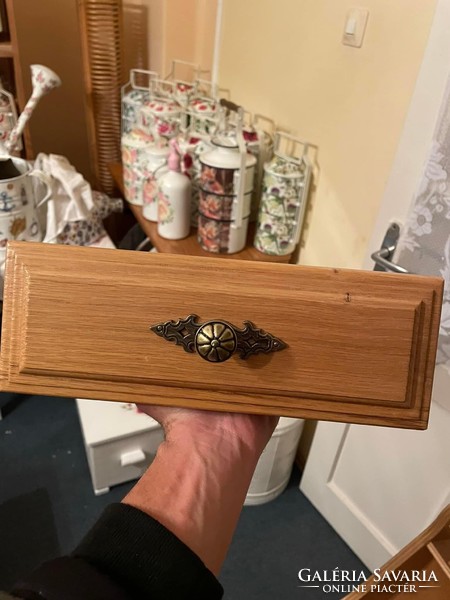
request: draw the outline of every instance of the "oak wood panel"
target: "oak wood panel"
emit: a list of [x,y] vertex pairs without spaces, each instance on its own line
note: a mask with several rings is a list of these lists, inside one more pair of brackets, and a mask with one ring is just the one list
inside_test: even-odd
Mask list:
[[[265,254],[260,252],[252,246],[251,242],[254,236],[254,227],[250,223],[247,246],[242,251],[234,254],[213,254],[204,250],[197,241],[197,229],[191,228],[189,236],[181,240],[170,240],[160,237],[157,231],[157,223],[151,222],[144,217],[142,207],[127,203],[144,232],[158,251],[164,253],[182,254],[192,256],[198,256],[210,258],[231,258],[237,260],[249,260],[280,263],[288,263],[293,255],[278,256]],[[121,163],[111,163],[109,167],[114,180],[120,190],[123,197],[125,198],[125,192],[123,182],[123,171]]]
[[[442,294],[442,280],[437,278],[228,260],[71,247],[16,242],[9,245],[6,271],[1,373],[3,390],[189,406],[218,410],[243,411],[425,429],[427,425]],[[243,361],[237,356],[222,364],[210,364],[155,335],[148,328],[155,323],[185,317],[194,312],[204,321],[223,318],[240,328],[246,319],[285,341],[289,348],[269,355],[260,354]]]

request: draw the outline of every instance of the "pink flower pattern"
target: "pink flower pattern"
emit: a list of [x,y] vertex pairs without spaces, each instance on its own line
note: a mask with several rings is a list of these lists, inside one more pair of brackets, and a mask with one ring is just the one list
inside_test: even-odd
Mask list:
[[209,219],[200,214],[198,224],[198,240],[202,248],[208,252],[217,253],[227,253],[229,248],[230,226],[230,222],[220,222]]
[[162,224],[168,224],[172,222],[174,218],[174,210],[170,203],[170,199],[161,191],[159,191],[158,196],[158,222]]
[[203,191],[200,191],[200,196],[199,209],[202,214],[207,217],[219,220],[231,220],[232,214],[234,196],[220,196],[212,194],[208,194]]
[[234,180],[235,169],[225,169],[212,167],[202,164],[201,168],[200,183],[201,188],[205,191],[225,195],[234,195],[237,193],[235,189]]

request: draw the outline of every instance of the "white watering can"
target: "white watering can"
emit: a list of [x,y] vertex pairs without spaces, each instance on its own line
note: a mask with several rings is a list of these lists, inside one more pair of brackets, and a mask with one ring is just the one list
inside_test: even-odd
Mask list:
[[[52,194],[51,183],[51,178],[41,171],[32,168],[26,160],[12,156],[14,150],[27,123],[40,99],[52,90],[61,85],[61,80],[50,68],[40,65],[31,65],[32,83],[32,94],[16,123],[6,140],[0,142],[0,272],[2,276],[5,257],[5,248],[8,240],[41,241],[43,236],[36,209],[47,201]],[[37,177],[46,186],[46,192],[43,198],[37,203],[32,178]]]

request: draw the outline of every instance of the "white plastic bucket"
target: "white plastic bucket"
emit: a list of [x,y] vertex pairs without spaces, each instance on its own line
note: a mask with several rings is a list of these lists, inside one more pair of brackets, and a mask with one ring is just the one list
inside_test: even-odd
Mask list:
[[283,492],[287,485],[291,474],[298,444],[305,420],[285,417],[281,417],[273,434],[259,460],[246,497],[244,505],[257,505],[266,503],[276,498]]

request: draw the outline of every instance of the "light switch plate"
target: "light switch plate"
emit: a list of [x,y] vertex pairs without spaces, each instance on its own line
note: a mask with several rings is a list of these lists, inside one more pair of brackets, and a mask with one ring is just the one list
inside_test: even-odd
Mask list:
[[364,8],[353,8],[348,11],[344,26],[344,31],[342,40],[342,44],[360,48],[362,45],[366,27],[369,14],[368,10]]

